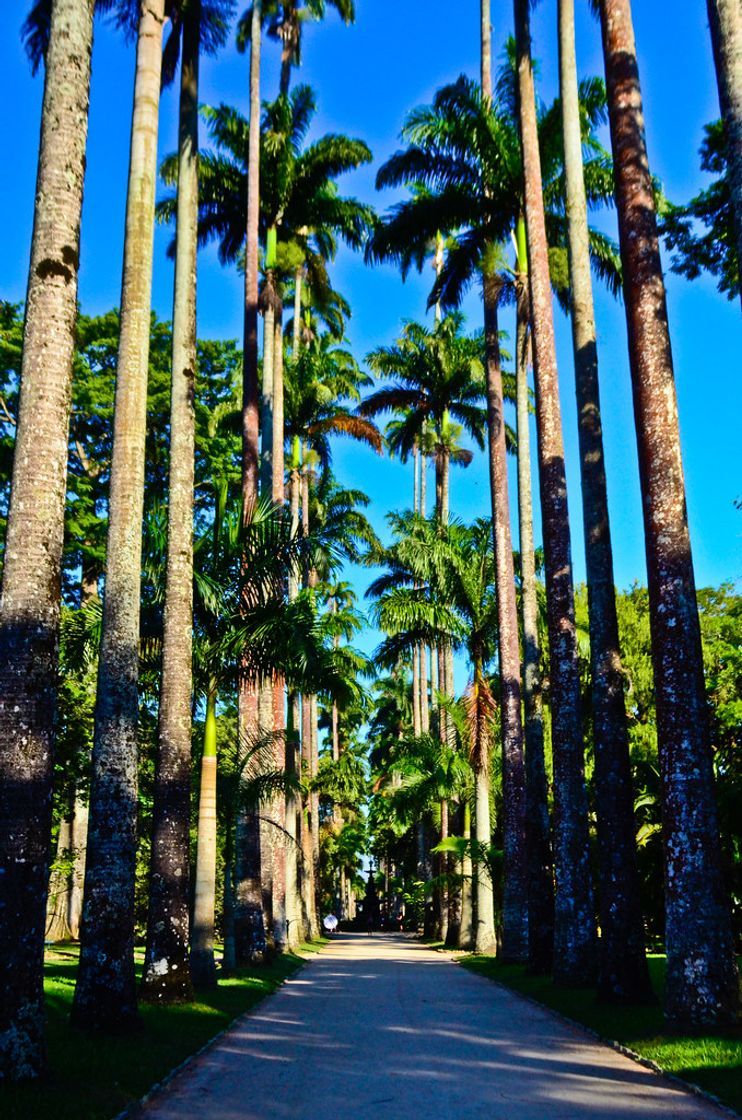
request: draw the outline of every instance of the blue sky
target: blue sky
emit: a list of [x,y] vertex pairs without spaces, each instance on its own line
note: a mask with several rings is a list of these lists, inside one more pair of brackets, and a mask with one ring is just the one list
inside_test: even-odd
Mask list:
[[[384,207],[394,197],[374,192],[375,169],[394,149],[406,111],[430,100],[437,87],[461,73],[478,76],[478,0],[358,0],[357,24],[346,28],[334,17],[306,28],[302,67],[294,79],[314,85],[319,105],[315,132],[334,130],[363,138],[374,152],[374,164],[343,180],[343,189]],[[732,503],[742,492],[740,464],[740,305],[721,298],[708,278],[691,284],[668,273],[669,312],[675,357],[690,520],[698,585],[740,578],[742,517]],[[719,115],[704,5],[696,0],[678,0],[671,5],[635,0],[634,9],[651,165],[670,199],[684,201],[704,185],[697,154],[704,124]],[[104,312],[119,298],[134,53],[110,24],[97,21],[83,224],[80,299],[86,313]],[[0,298],[23,299],[30,243],[42,82],[32,78],[20,43],[19,28],[31,1],[0,6],[0,102],[5,106],[3,134],[6,163],[0,182],[3,222],[0,262]],[[604,426],[617,584],[623,587],[646,577],[623,307],[598,290],[596,297]],[[335,285],[350,299],[354,311],[348,332],[358,357],[394,338],[403,318],[423,318],[431,274],[402,283],[392,268],[367,269],[358,257],[341,250],[333,272]],[[345,483],[363,488],[372,497],[372,520],[382,530],[386,511],[410,503],[410,469],[338,442],[334,468]],[[220,268],[214,248],[201,253],[199,272],[199,332],[204,337],[240,337],[242,284],[235,272]],[[569,323],[557,310],[557,334],[576,579],[584,578],[573,371]],[[202,101],[213,104],[224,101],[246,110],[248,60],[231,47],[203,63]],[[543,0],[534,15],[534,51],[540,62],[540,94],[547,101],[557,93],[556,0]],[[453,472],[452,511],[467,520],[488,512],[488,485],[485,461],[480,455],[468,470]],[[581,74],[602,74],[598,25],[578,0],[578,57]],[[171,315],[172,270],[164,255],[170,232],[160,229],[156,236],[153,306],[162,318]],[[176,137],[176,94],[167,92],[161,107],[160,153],[173,151]],[[493,0],[493,51],[497,57],[512,26],[512,4]],[[264,51],[264,97],[277,92],[278,48],[269,42]],[[474,293],[464,305],[471,330],[481,326],[481,309]],[[604,229],[616,232],[611,212],[597,219]],[[507,312],[502,325],[513,330]]]

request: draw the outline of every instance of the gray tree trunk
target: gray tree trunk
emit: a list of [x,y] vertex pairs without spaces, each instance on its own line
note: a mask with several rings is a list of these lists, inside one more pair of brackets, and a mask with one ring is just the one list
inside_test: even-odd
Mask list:
[[138,657],[148,361],[149,351],[154,209],[157,172],[157,144],[164,0],[152,0],[140,10],[129,175],[109,506],[106,576],[91,778],[90,813],[80,961],[72,1015],[76,1026],[116,1032],[131,1027],[137,1019],[133,948],[137,804]]
[[666,942],[667,958],[666,1013],[672,1021],[694,1025],[736,1022],[739,1012],[739,978],[733,944],[729,904],[722,876],[718,826],[692,555],[687,520],[677,405],[665,292],[657,234],[655,206],[643,125],[643,111],[630,2],[626,0],[601,0],[601,18],[618,215],[647,558],[651,633],[663,797],[662,812],[665,865]]
[[547,974],[551,972],[553,961],[554,915],[553,867],[551,851],[547,783],[545,761],[537,594],[534,549],[528,389],[528,306],[526,260],[519,260],[517,267],[516,381],[518,460],[519,543],[521,564],[521,605],[523,636],[524,730],[525,741],[529,931],[528,968],[532,974]]
[[597,946],[589,857],[588,807],[585,784],[579,672],[576,641],[569,516],[554,333],[531,48],[529,0],[514,0],[519,112],[524,174],[526,228],[528,249],[537,415],[540,487],[544,543],[550,655],[551,704],[555,810],[554,849],[556,877],[554,977],[559,983],[590,985],[596,976]]
[[154,801],[147,939],[142,985],[142,997],[159,1004],[189,1001],[193,995],[189,962],[189,911],[193,618],[193,526],[195,434],[195,388],[197,361],[197,315],[196,308],[198,205],[198,89],[201,9],[198,0],[187,7],[182,36],[175,277],[174,284],[167,562],[157,760]]
[[501,954],[504,961],[525,963],[528,953],[528,884],[526,842],[526,786],[521,702],[520,655],[508,487],[504,408],[498,329],[499,280],[487,274],[483,277],[485,328],[489,460],[493,540],[496,580],[503,764],[503,935]]
[[560,83],[564,143],[572,331],[574,352],[588,593],[600,895],[600,963],[599,992],[603,999],[636,1001],[652,994],[646,959],[636,851],[634,806],[614,584],[613,564],[599,395],[598,362],[593,301],[575,43],[574,0],[558,0]]
[[0,1079],[14,1080],[38,1076],[44,1069],[43,953],[48,878],[61,571],[66,489],[67,449],[79,260],[80,228],[88,117],[93,1],[56,0],[52,8],[43,102],[32,243],[26,305],[18,419],[0,605],[0,974]]

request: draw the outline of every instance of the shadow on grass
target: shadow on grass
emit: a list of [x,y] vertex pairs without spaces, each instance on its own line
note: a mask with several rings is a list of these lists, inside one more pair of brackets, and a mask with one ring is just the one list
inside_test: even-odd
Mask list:
[[473,955],[458,958],[459,963],[470,970],[504,985],[587,1027],[604,1039],[620,1043],[674,1075],[702,1088],[738,1112],[742,1112],[742,1029],[701,1031],[691,1034],[683,1034],[668,1028],[661,1011],[665,972],[665,958],[654,954],[649,959],[650,974],[658,1000],[656,1005],[617,1006],[598,1002],[593,991],[554,987],[549,978],[527,975],[523,966],[503,964],[494,958]]
[[[86,1034],[70,1028],[69,1021],[77,967],[77,946],[63,946],[49,951],[44,975],[48,1018],[49,1069],[44,1081],[9,1087],[0,1092],[0,1113],[4,1120],[109,1120],[141,1097],[159,1081],[238,1017],[272,992],[304,963],[304,956],[287,952],[268,963],[220,980],[216,989],[198,992],[196,1003],[171,1007],[140,1006],[144,1030],[130,1036],[111,1038]],[[300,946],[300,953],[318,952],[323,942]],[[140,966],[142,953],[136,953]]]

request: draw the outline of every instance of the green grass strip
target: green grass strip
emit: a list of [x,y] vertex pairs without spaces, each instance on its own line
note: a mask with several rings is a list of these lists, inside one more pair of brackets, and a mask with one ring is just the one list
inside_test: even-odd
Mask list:
[[671,1031],[664,1020],[661,1007],[664,986],[665,960],[663,956],[654,955],[649,958],[650,973],[657,998],[656,1005],[618,1006],[598,1003],[594,991],[555,987],[549,978],[528,976],[523,966],[507,965],[487,956],[469,956],[457,958],[459,963],[474,972],[504,985],[587,1027],[605,1040],[619,1043],[668,1072],[708,1092],[732,1109],[742,1113],[742,1030],[706,1030],[687,1034]]
[[[87,1034],[70,1028],[69,1019],[78,961],[78,946],[58,946],[46,953],[45,984],[48,1019],[49,1071],[43,1081],[8,1087],[0,1091],[0,1113],[4,1120],[109,1120],[145,1095],[147,1091],[239,1017],[276,989],[306,962],[304,954],[318,952],[325,941],[300,946],[296,953],[284,953],[270,963],[240,972],[237,976],[221,980],[215,990],[199,992],[197,1003],[170,1007],[141,1005],[142,1030],[130,1035],[112,1038]],[[139,967],[143,954],[137,953]]]

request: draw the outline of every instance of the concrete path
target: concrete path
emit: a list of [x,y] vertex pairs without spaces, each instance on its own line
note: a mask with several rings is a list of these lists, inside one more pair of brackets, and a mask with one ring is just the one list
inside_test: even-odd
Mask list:
[[143,1112],[147,1120],[449,1120],[720,1120],[726,1114],[700,1099],[671,1086],[646,1069],[533,1005],[454,964],[451,960],[399,935],[341,935],[304,969],[191,1065]]

